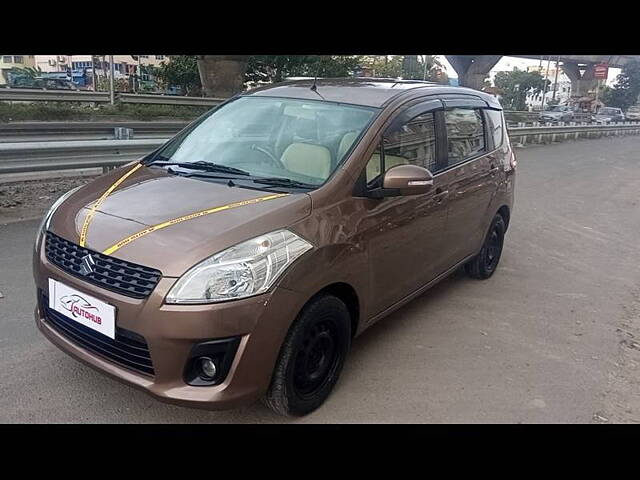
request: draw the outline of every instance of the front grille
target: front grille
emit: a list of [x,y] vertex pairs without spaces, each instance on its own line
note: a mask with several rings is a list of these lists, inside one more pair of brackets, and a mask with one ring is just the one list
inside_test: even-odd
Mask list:
[[[142,266],[93,251],[70,242],[50,232],[46,232],[45,248],[46,258],[52,263],[69,273],[104,288],[130,297],[139,298],[148,297],[159,281],[162,275],[160,271],[152,268]],[[94,271],[85,275],[82,269],[82,258],[90,254],[95,262]]]
[[110,361],[130,370],[150,376],[154,376],[154,370],[146,340],[140,335],[124,329],[116,327],[115,339],[110,338],[73,320],[58,312],[49,308],[49,301],[47,296],[42,293],[40,307],[46,321],[57,331],[62,335],[79,346],[99,355]]

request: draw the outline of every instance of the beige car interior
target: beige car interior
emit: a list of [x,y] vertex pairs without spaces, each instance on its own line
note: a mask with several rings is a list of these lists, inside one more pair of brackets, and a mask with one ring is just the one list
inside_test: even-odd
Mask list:
[[[319,145],[307,143],[291,143],[284,151],[281,156],[281,162],[287,169],[293,172],[312,177],[323,179],[328,178],[332,168],[332,156],[330,151],[327,147]],[[336,161],[342,160],[357,138],[357,132],[348,132],[342,138],[338,147],[337,152]]]
[[304,175],[324,180],[328,177],[331,171],[331,152],[327,147],[323,146],[305,143],[291,143],[284,151],[281,156],[281,162],[290,171]]
[[[368,163],[366,169],[366,178],[367,182],[371,182],[374,179],[381,174],[381,165],[380,154],[376,151],[371,157]],[[400,156],[396,156],[387,154],[385,156],[385,166],[387,171],[392,167],[399,165],[411,163],[407,159]]]

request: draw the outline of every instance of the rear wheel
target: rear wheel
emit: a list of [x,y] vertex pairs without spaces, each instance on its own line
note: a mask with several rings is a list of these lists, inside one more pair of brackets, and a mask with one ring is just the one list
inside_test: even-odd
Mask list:
[[350,325],[350,314],[345,304],[337,297],[330,295],[322,295],[312,300],[302,311],[288,333],[281,350],[274,372],[271,384],[264,400],[267,406],[281,415],[298,416],[306,415],[319,407],[330,394],[341,372],[350,343],[351,336]]
[[465,265],[465,270],[470,277],[480,279],[486,279],[493,275],[498,265],[501,255],[506,227],[503,217],[499,213],[494,217],[481,250],[478,255]]

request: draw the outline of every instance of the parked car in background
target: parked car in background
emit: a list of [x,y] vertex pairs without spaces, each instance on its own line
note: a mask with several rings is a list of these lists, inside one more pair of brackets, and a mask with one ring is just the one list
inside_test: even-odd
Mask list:
[[541,111],[538,117],[540,122],[553,122],[551,123],[559,122],[563,122],[572,121],[574,117],[574,112],[573,108],[567,105],[556,105],[554,106],[550,106],[547,110]]
[[598,123],[620,122],[625,121],[625,116],[621,108],[607,107],[602,107],[596,114],[592,116],[592,121]]
[[17,77],[10,84],[11,88],[32,88],[39,89],[43,88],[51,90],[79,90],[78,86],[69,80],[54,78],[30,77]]
[[629,107],[629,108],[625,114],[625,116],[626,120],[631,121],[640,121],[640,105],[636,105]]
[[38,81],[42,88],[60,90],[78,90],[78,87],[72,82],[68,80],[52,78],[39,78]]

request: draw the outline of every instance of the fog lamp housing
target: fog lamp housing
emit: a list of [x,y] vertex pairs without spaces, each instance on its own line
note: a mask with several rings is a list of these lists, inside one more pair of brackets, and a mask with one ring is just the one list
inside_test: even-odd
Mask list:
[[185,366],[184,379],[187,384],[194,386],[212,386],[221,384],[226,378],[240,343],[241,336],[207,341],[194,345],[190,353]]

